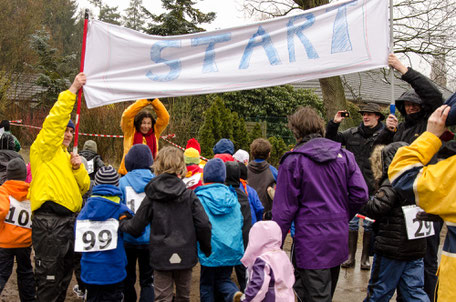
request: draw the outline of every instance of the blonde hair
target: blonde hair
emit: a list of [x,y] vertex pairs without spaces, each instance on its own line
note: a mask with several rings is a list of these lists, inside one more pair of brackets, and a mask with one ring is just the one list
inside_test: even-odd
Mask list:
[[178,176],[182,176],[186,175],[187,171],[186,166],[184,159],[184,153],[180,150],[174,147],[168,146],[161,149],[160,150],[152,166],[156,175],[159,175],[164,173],[175,174]]

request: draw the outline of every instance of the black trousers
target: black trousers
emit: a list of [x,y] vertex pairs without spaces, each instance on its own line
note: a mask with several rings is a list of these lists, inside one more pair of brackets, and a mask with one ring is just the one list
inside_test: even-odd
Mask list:
[[11,276],[14,264],[14,258],[16,258],[17,266],[16,272],[17,274],[17,282],[20,300],[22,302],[28,302],[35,301],[35,284],[32,265],[30,257],[31,253],[31,246],[26,248],[0,248],[0,294],[1,294],[10,276]]
[[44,302],[62,302],[65,300],[67,289],[70,283],[73,273],[74,241],[74,232],[75,216],[61,216],[51,213],[34,213],[32,220],[32,242],[35,253],[35,278],[37,289],[37,300]]
[[87,302],[123,302],[123,282],[112,284],[106,285],[102,285],[86,284],[87,292]]
[[332,268],[326,269],[303,269],[297,268],[296,270],[298,273],[301,281],[301,296],[298,295],[299,301],[318,302],[331,302],[337,285],[340,269],[340,265]]
[[437,276],[436,275],[438,267],[438,252],[440,241],[440,235],[441,229],[443,225],[443,221],[432,222],[434,225],[435,235],[426,238],[426,252],[424,258],[424,289],[431,301],[434,301],[434,295],[436,295]]
[[138,261],[139,266],[140,302],[147,301],[154,301],[154,282],[153,275],[154,271],[150,264],[150,253],[149,246],[139,246],[125,245],[125,249],[128,263],[126,267],[127,275],[126,279],[124,281],[124,302],[137,302],[137,294],[135,289],[136,277],[136,265]]

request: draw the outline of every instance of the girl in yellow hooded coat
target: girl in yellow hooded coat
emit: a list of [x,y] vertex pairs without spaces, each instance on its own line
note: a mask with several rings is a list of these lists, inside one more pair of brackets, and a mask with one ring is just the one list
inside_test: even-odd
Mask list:
[[[118,172],[123,175],[127,173],[125,166],[125,156],[133,145],[139,143],[147,145],[151,150],[154,160],[158,150],[158,141],[161,134],[167,126],[169,122],[169,113],[159,99],[150,100],[146,99],[140,99],[131,105],[123,112],[121,120],[121,126],[124,136],[124,151],[121,164]],[[155,120],[151,113],[146,111],[141,110],[150,104],[157,115],[157,119]]]

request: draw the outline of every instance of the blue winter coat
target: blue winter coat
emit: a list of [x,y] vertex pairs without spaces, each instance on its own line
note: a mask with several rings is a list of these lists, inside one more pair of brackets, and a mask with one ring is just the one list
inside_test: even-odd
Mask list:
[[248,192],[245,192],[245,188],[241,183],[240,187],[242,191],[248,195],[248,198],[250,206],[252,219],[252,225],[258,221],[261,221],[263,217],[264,208],[255,189],[248,185],[246,185],[247,191]]
[[[117,248],[112,250],[96,252],[83,252],[81,260],[81,279],[86,283],[99,285],[114,284],[123,281],[127,275],[125,268],[127,261],[122,238],[120,231],[118,231],[118,237]],[[84,207],[78,215],[77,220],[81,220],[104,221],[111,218],[118,219],[121,214],[127,211],[133,214],[126,206],[120,203],[122,195],[120,189],[112,185],[99,185],[94,187],[92,195],[87,201]],[[117,200],[113,201],[107,198]]]
[[235,189],[219,183],[212,184],[201,186],[195,189],[195,193],[200,200],[208,216],[212,226],[211,242],[212,252],[210,256],[206,257],[201,251],[198,245],[198,256],[201,265],[210,267],[229,266],[239,265],[244,252],[243,239],[242,234],[243,218]]
[[[122,203],[126,205],[126,187],[129,186],[137,193],[141,193],[145,192],[145,187],[155,175],[148,169],[137,169],[129,172],[119,180],[119,188],[122,192]],[[147,225],[144,232],[140,237],[136,238],[127,233],[123,234],[125,243],[135,245],[148,245],[150,241],[150,225]]]

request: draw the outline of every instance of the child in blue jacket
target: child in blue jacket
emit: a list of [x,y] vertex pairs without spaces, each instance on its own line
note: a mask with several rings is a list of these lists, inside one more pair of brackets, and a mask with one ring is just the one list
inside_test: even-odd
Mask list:
[[[124,302],[137,301],[137,295],[135,287],[136,279],[136,267],[138,262],[139,267],[140,301],[154,301],[153,274],[153,269],[150,263],[150,251],[149,247],[150,241],[150,225],[147,225],[145,231],[140,237],[136,238],[127,233],[123,233],[124,239],[124,245],[128,261],[127,268],[127,276],[124,283]],[[133,145],[125,157],[125,167],[128,172],[119,182],[119,187],[123,195],[122,203],[126,205],[135,214],[145,196],[145,187],[155,175],[151,171],[151,167],[153,163],[153,158],[149,147],[143,144]]]
[[211,242],[212,252],[210,256],[205,255],[199,248],[198,253],[201,266],[200,285],[200,297],[202,302],[213,301],[215,292],[222,294],[224,301],[232,301],[234,296],[239,289],[230,278],[234,266],[241,264],[240,260],[243,256],[244,250],[243,237],[242,230],[244,218],[241,212],[241,206],[238,200],[236,191],[233,187],[229,187],[224,184],[226,177],[226,170],[224,162],[220,158],[215,158],[208,161],[203,170],[203,177],[204,185],[195,189],[195,193],[200,200],[209,218],[212,228]]
[[122,213],[128,212],[134,214],[125,205],[121,203],[122,193],[118,187],[119,177],[116,170],[111,166],[106,166],[99,169],[95,176],[93,191],[85,206],[81,211],[77,218],[76,225],[76,230],[75,251],[82,252],[81,265],[81,279],[87,286],[87,301],[122,301],[123,297],[122,290],[123,281],[126,276],[126,272],[125,268],[127,261],[122,237],[118,228],[119,224],[118,219]]

